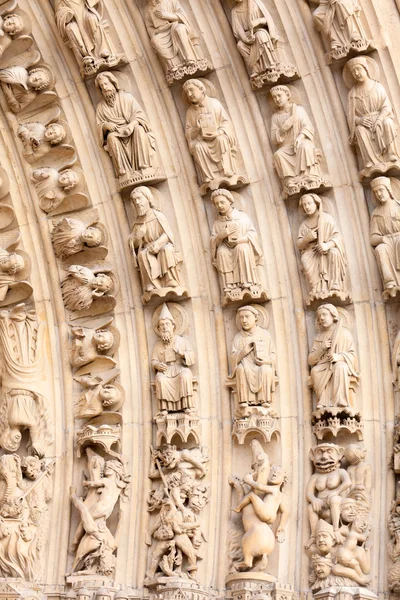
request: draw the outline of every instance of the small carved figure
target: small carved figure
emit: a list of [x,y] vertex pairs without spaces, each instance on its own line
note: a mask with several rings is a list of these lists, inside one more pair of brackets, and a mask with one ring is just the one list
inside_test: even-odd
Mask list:
[[274,166],[283,185],[285,193],[289,195],[299,192],[303,187],[307,190],[317,189],[322,185],[327,185],[322,173],[320,164],[322,156],[321,150],[316,147],[314,141],[314,128],[304,108],[292,100],[291,92],[287,86],[278,85],[272,88],[270,92],[273,102],[277,110],[272,116],[271,125],[271,133],[272,143],[279,147],[274,154]]
[[122,406],[124,402],[123,388],[118,384],[113,383],[119,373],[119,369],[113,369],[97,375],[87,374],[74,377],[75,381],[80,383],[84,390],[80,395],[76,405],[75,417],[85,419],[94,417],[102,414],[106,411],[118,411]]
[[367,450],[356,444],[350,444],[345,448],[344,457],[349,464],[347,471],[349,474],[352,482],[352,486],[348,494],[349,498],[354,498],[356,501],[359,508],[364,507],[364,511],[370,512],[371,506],[371,498],[372,478],[370,465],[366,464],[364,460],[367,452]]
[[350,51],[362,52],[367,50],[370,44],[361,22],[362,8],[359,0],[335,0],[335,3],[328,0],[310,0],[319,5],[314,12],[313,17],[316,28],[320,31],[329,49],[328,56],[329,59],[338,59],[346,57]]
[[231,353],[229,359],[231,371],[230,379],[235,378],[238,417],[244,417],[249,415],[252,406],[270,407],[272,400],[272,395],[275,390],[277,382],[276,371],[276,349],[271,336],[266,329],[258,325],[259,312],[255,306],[243,306],[237,312],[237,320],[240,325],[241,329],[234,337]]
[[250,72],[252,85],[255,89],[260,88],[266,83],[276,82],[280,79],[292,78],[298,74],[294,65],[282,63],[279,54],[278,44],[280,40],[277,28],[271,15],[262,0],[253,1],[249,0],[235,0],[236,4],[232,7],[232,22],[233,32],[237,40],[237,47],[245,62]]
[[167,81],[170,85],[186,76],[208,71],[212,66],[204,56],[200,48],[197,36],[186,14],[178,0],[147,0],[145,12],[145,21],[152,45],[164,65]]
[[[4,13],[0,15],[0,59],[6,50],[14,41],[19,35],[23,33],[25,29],[25,25],[22,16],[14,13],[8,13]],[[33,40],[25,34],[22,46],[27,48],[31,46]]]
[[0,84],[9,108],[13,112],[18,114],[28,109],[32,110],[49,104],[56,100],[56,94],[50,90],[54,85],[54,79],[48,67],[43,65],[32,67],[29,66],[31,55],[27,52],[26,67],[22,65],[24,56],[18,65],[4,68],[0,65]]
[[345,82],[350,89],[348,96],[348,112],[347,116],[350,133],[350,143],[356,145],[360,152],[363,164],[363,168],[360,173],[360,177],[369,177],[374,174],[385,173],[394,167],[400,168],[400,159],[397,144],[397,132],[392,105],[385,89],[379,81],[379,68],[375,61],[369,57],[361,56],[348,61],[343,71],[343,75]]
[[116,332],[116,328],[107,328],[112,320],[110,318],[105,324],[95,329],[79,326],[71,327],[71,333],[73,337],[73,341],[70,346],[69,351],[71,365],[75,367],[81,367],[90,363],[100,363],[96,370],[111,368],[115,367],[115,361],[109,357],[116,353],[117,345],[117,341],[115,338]]
[[182,256],[175,248],[173,232],[165,215],[154,207],[154,198],[150,189],[144,186],[140,186],[133,191],[130,196],[136,210],[136,218],[128,240],[135,266],[139,268],[144,293],[143,301],[147,302],[154,294],[163,297],[169,292],[181,297],[185,291],[182,284],[179,265],[182,261]]
[[375,254],[381,276],[384,289],[382,294],[384,301],[396,296],[400,289],[400,195],[397,199],[393,189],[392,182],[396,185],[397,192],[397,181],[386,177],[378,177],[371,181],[371,188],[378,205],[374,210],[371,216],[370,231],[370,236],[371,244],[375,249]]
[[[243,527],[245,532],[242,540],[243,560],[234,565],[235,569],[241,571],[255,570],[264,571],[267,567],[269,557],[275,546],[275,537],[270,527],[279,516],[279,522],[276,532],[278,542],[284,542],[284,531],[289,515],[287,503],[281,490],[286,480],[283,469],[276,465],[270,466],[268,455],[257,440],[253,439],[251,443],[252,455],[252,464],[253,470],[241,480],[232,476],[228,482],[235,488],[238,498],[238,504],[235,511],[242,513]],[[258,564],[254,568],[254,561],[258,557]]]
[[[32,164],[40,161],[40,166],[45,166],[42,159],[50,154],[48,162],[52,162],[51,166],[54,168],[56,162],[62,166],[67,166],[75,161],[75,151],[73,147],[65,144],[67,133],[65,127],[61,123],[51,122],[47,124],[37,121],[33,122],[25,123],[20,124],[17,130],[17,134],[24,147],[23,155],[26,161]],[[53,157],[52,150],[57,148],[57,157],[51,160],[50,156]]]
[[23,430],[29,430],[29,436],[28,449],[30,454],[43,457],[48,446],[52,440],[50,419],[44,394],[48,391],[48,384],[45,372],[44,357],[44,323],[37,320],[37,316],[34,310],[29,310],[23,303],[16,306],[9,311],[1,311],[0,316],[0,342],[2,361],[2,394],[0,404],[0,446],[10,452],[16,452],[20,445]]
[[343,301],[348,301],[350,297],[346,287],[346,280],[347,262],[343,238],[339,231],[335,220],[328,212],[324,211],[323,199],[315,194],[305,194],[300,199],[299,205],[306,215],[306,219],[301,223],[297,240],[297,245],[301,254],[301,263],[309,288],[308,304],[314,301],[335,297]]
[[90,268],[78,265],[71,265],[68,269],[68,274],[61,284],[62,295],[65,306],[68,310],[75,311],[82,311],[90,308],[93,302],[97,299],[102,299],[105,295],[104,309],[100,312],[106,312],[106,303],[108,309],[112,308],[115,304],[115,298],[111,295],[114,290],[114,280],[106,273],[112,269],[103,267]]
[[30,272],[30,262],[28,257],[23,251],[17,250],[21,237],[19,230],[13,230],[0,234],[0,306],[5,306],[29,298],[33,292],[32,286],[26,280]]
[[324,443],[310,449],[310,457],[314,464],[315,472],[311,477],[307,486],[306,493],[306,497],[309,503],[308,512],[311,532],[311,536],[307,545],[310,546],[315,542],[316,530],[319,520],[322,519],[332,524],[334,536],[337,543],[342,543],[343,537],[339,531],[340,507],[343,498],[346,494],[352,484],[351,479],[347,471],[339,466],[344,453],[344,448],[332,443]]
[[330,304],[323,304],[316,311],[316,325],[318,332],[314,340],[308,359],[311,370],[310,382],[317,399],[317,409],[333,408],[350,411],[353,405],[353,400],[351,396],[351,386],[359,380],[357,355],[353,338],[349,330],[344,326],[336,307]]
[[159,511],[156,520],[150,528],[147,544],[152,546],[152,537],[155,541],[151,556],[150,566],[146,573],[145,585],[150,586],[157,585],[159,577],[176,577],[196,580],[198,561],[201,557],[199,550],[205,537],[201,530],[199,516],[209,499],[209,486],[202,484],[198,480],[205,476],[208,457],[204,449],[179,450],[174,446],[167,445],[152,453],[152,461],[149,474],[150,479],[160,479],[162,487],[151,491],[148,499],[149,511]]
[[184,337],[175,333],[176,323],[167,305],[164,304],[157,320],[155,330],[160,339],[154,346],[151,363],[153,369],[156,373],[155,384],[155,394],[158,401],[159,409],[161,415],[171,412],[183,411],[190,414],[196,411],[193,396],[193,375],[190,368],[195,362],[195,355],[188,342]]
[[70,572],[77,574],[97,574],[105,576],[113,575],[116,561],[115,552],[118,546],[121,530],[121,512],[119,510],[117,530],[114,536],[107,526],[107,521],[120,497],[125,494],[129,480],[126,474],[123,463],[119,460],[114,459],[106,461],[89,448],[86,450],[88,457],[89,480],[83,482],[83,486],[89,490],[85,500],[78,498],[75,487],[71,487],[70,492],[71,501],[80,514],[82,520],[77,529],[71,547],[71,552],[76,555]]
[[96,119],[100,145],[104,148],[111,158],[113,166],[121,188],[131,184],[145,181],[159,181],[160,177],[156,174],[156,144],[155,137],[147,117],[142,108],[133,95],[121,89],[117,78],[111,71],[98,74],[95,81],[96,89],[103,95],[96,108]]
[[226,306],[227,302],[240,300],[247,296],[251,298],[261,298],[268,299],[266,292],[262,289],[259,274],[258,266],[263,264],[263,256],[260,242],[254,226],[247,215],[234,207],[234,197],[230,191],[223,189],[217,189],[211,195],[211,199],[218,212],[218,216],[214,223],[211,238],[211,255],[213,264],[218,270],[222,292],[222,304]]
[[65,44],[71,48],[81,68],[81,73],[83,77],[97,73],[100,68],[106,67],[111,68],[127,62],[123,55],[117,55],[108,34],[108,22],[103,16],[103,0],[56,0],[54,9],[56,22],[59,32]]
[[[62,260],[64,260],[76,254],[85,251],[90,256],[90,249],[94,248],[98,249],[104,242],[105,235],[103,230],[95,226],[98,222],[98,219],[92,219],[89,225],[80,219],[68,217],[65,217],[56,223],[51,233],[52,241],[56,256]],[[95,252],[94,255],[98,257],[99,252]],[[106,257],[102,252],[101,258]]]
[[39,205],[42,210],[47,213],[59,208],[67,198],[72,196],[71,191],[74,195],[80,182],[80,175],[75,169],[66,169],[60,172],[52,167],[43,167],[32,171],[31,178],[34,183],[39,199]]
[[234,186],[245,181],[244,177],[237,172],[236,159],[238,152],[236,139],[230,118],[221,103],[215,98],[207,95],[204,83],[197,79],[190,79],[183,84],[183,92],[190,105],[186,114],[186,137],[190,153],[192,154],[198,171],[198,177],[200,185],[200,193],[204,194],[209,189],[216,189],[222,185],[229,186]]

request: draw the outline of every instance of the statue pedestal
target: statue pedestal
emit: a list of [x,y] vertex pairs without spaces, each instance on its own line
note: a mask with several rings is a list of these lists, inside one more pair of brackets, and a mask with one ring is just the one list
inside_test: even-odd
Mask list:
[[274,410],[256,406],[258,407],[249,407],[249,415],[241,418],[235,418],[234,424],[233,424],[232,437],[236,438],[239,444],[243,445],[248,434],[251,433],[258,433],[262,435],[266,443],[270,442],[273,434],[279,435],[278,415]]
[[357,587],[353,587],[341,586],[339,587],[331,587],[325,588],[315,593],[314,594],[314,599],[323,600],[371,600],[379,598],[375,593],[367,588]]
[[229,575],[226,579],[226,585],[227,591],[226,598],[234,600],[291,600],[294,595],[294,589],[290,584],[278,582],[274,576],[260,572],[244,572],[242,573],[236,573]]
[[197,414],[189,414],[182,412],[175,413],[169,413],[165,415],[159,415],[154,418],[154,420],[157,426],[156,443],[157,447],[159,447],[163,444],[170,444],[174,436],[178,435],[183,443],[187,443],[189,436],[193,436],[196,444],[200,444],[200,420]]
[[210,594],[204,590],[201,589],[198,583],[193,580],[170,576],[172,577],[158,577],[157,582],[154,588],[152,588],[148,596],[144,595],[144,600],[209,600]]

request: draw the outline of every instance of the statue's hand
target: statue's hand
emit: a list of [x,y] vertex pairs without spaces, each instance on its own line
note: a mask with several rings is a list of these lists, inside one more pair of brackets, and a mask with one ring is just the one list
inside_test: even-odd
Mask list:
[[322,499],[316,498],[310,503],[314,512],[318,514],[323,508],[324,505],[324,501]]
[[371,117],[369,116],[364,116],[361,121],[361,125],[370,129],[373,127],[373,122]]
[[168,368],[168,367],[165,363],[161,362],[158,362],[155,366],[156,370],[163,372],[166,372]]
[[250,485],[255,482],[254,481],[252,473],[248,473],[244,476],[243,480],[246,484]]

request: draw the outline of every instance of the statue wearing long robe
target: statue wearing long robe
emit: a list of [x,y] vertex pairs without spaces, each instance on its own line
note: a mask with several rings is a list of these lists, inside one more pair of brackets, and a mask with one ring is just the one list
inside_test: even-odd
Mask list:
[[[350,130],[350,143],[357,144],[359,148],[365,168],[381,163],[399,160],[398,151],[396,143],[397,129],[394,120],[394,115],[391,103],[387,94],[381,83],[370,79],[365,83],[353,86],[348,95],[348,122]],[[373,129],[360,124],[364,117],[371,117],[373,124]],[[375,124],[378,120],[381,124],[380,128],[374,131]]]
[[330,0],[320,0],[319,5],[313,13],[314,22],[316,27],[322,34],[328,38],[332,50],[345,48],[349,48],[352,42],[362,42],[367,43],[367,39],[359,17],[361,8],[357,0],[337,0],[333,2]]
[[[300,250],[302,267],[310,288],[310,294],[319,294],[328,293],[332,291],[345,291],[345,280],[347,263],[343,239],[339,231],[335,219],[329,214],[320,209],[316,228],[309,225],[309,219],[305,219],[301,224],[297,240],[297,244]],[[334,247],[323,253],[317,252],[317,246],[329,242],[333,243]],[[317,238],[310,241],[311,235],[313,232],[317,234]]]
[[[291,103],[291,107],[289,112],[275,112],[272,116],[271,124],[272,128],[271,131],[272,142],[278,146],[278,150],[274,154],[274,165],[278,175],[282,180],[286,178],[295,178],[307,174],[309,175],[320,176],[321,173],[319,164],[321,155],[321,151],[314,146],[314,130],[310,120],[305,110],[302,106]],[[304,135],[304,139],[299,145],[296,153],[294,149],[294,143],[300,134]],[[292,125],[288,131],[283,131],[282,126],[288,119],[292,119]]]
[[[256,326],[253,332],[242,330],[235,335],[229,360],[231,371],[231,377],[236,377],[236,392],[239,405],[260,406],[268,407],[271,403],[271,396],[276,387],[275,372],[276,350],[272,337],[266,329]],[[269,364],[256,365],[255,358],[261,359]],[[250,346],[253,348],[248,352]]]
[[[250,285],[260,284],[257,266],[262,263],[262,252],[257,233],[249,217],[243,212],[233,207],[231,217],[219,216],[214,223],[211,238],[211,254],[213,263],[219,273],[221,281],[221,286],[223,290],[235,287],[241,288],[245,286],[250,287]],[[218,244],[217,236],[224,231],[228,224],[234,224],[237,230]],[[244,243],[236,243],[236,240],[245,238],[248,240]]]
[[[279,60],[276,49],[276,42],[278,38],[278,34],[272,17],[264,5],[260,0],[246,0],[241,2],[236,3],[232,10],[232,24],[234,35],[238,41],[237,47],[250,70],[252,75],[262,73],[278,64]],[[253,25],[260,19],[266,20],[264,24]],[[249,9],[249,2],[251,5]]]
[[400,287],[400,201],[391,197],[388,201],[374,209],[371,217],[370,230],[371,240],[375,236],[384,237],[386,238],[375,245],[375,252],[384,288],[393,287],[393,286]]
[[[350,379],[353,375],[358,380],[358,364],[353,337],[348,329],[344,327],[339,320],[333,328],[323,329],[315,337],[309,357],[309,363],[311,367],[311,383],[317,398],[317,408],[330,407],[347,407],[351,406],[349,395],[350,391]],[[333,354],[339,354],[342,360],[335,362],[330,362],[329,357]],[[332,347],[323,350],[325,343],[330,338]]]
[[[186,116],[186,136],[190,152],[193,156],[199,171],[202,184],[220,177],[232,177],[235,172],[235,157],[237,153],[237,143],[230,120],[223,106],[217,99],[206,96],[202,104],[189,106]],[[210,132],[211,136],[207,137]]]
[[186,339],[180,335],[175,335],[170,343],[166,344],[159,340],[154,347],[152,357],[152,366],[156,371],[156,362],[167,364],[167,370],[163,372],[157,371],[155,382],[155,392],[159,405],[159,410],[171,412],[194,408],[193,393],[193,378],[192,373],[189,367],[195,363],[195,356]]
[[[100,144],[110,155],[117,176],[125,175],[130,172],[152,167],[152,157],[156,149],[155,137],[150,127],[147,117],[139,104],[131,94],[122,90],[118,90],[112,105],[108,104],[103,97],[99,102],[96,109],[96,118]],[[103,124],[110,123],[117,126],[116,130],[112,132],[105,130]]]

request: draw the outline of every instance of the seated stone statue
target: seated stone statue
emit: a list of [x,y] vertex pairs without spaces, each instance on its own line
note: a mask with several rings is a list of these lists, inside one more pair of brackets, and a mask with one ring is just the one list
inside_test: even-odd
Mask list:
[[271,125],[271,135],[272,141],[278,148],[274,154],[274,166],[283,185],[285,193],[290,194],[296,193],[303,188],[308,190],[318,188],[324,181],[320,165],[322,153],[314,144],[314,129],[304,108],[294,103],[291,97],[291,93],[288,86],[274,86],[270,91],[273,102],[277,110],[272,116]]
[[156,374],[155,383],[155,394],[158,401],[160,414],[165,415],[169,412],[182,412],[193,413],[195,408],[193,396],[193,377],[190,367],[195,363],[195,356],[186,339],[180,335],[176,335],[175,330],[176,326],[175,321],[167,305],[164,304],[158,318],[155,330],[160,339],[154,346],[151,363]]
[[359,377],[357,355],[353,338],[349,330],[343,325],[336,307],[330,304],[323,304],[316,311],[316,326],[319,331],[315,337],[308,361],[311,368],[311,375],[310,380],[317,399],[317,409],[333,408],[351,411],[353,403],[350,392],[351,378],[358,382]]
[[253,298],[267,297],[266,293],[262,288],[259,275],[259,265],[263,265],[263,256],[260,241],[253,224],[245,213],[235,208],[233,195],[228,190],[220,189],[214,191],[211,195],[212,202],[218,211],[218,216],[213,225],[211,240],[211,251],[212,261],[219,274],[222,293],[222,304],[240,299],[247,295]]
[[130,196],[136,210],[136,218],[128,241],[135,264],[139,268],[144,294],[143,300],[148,301],[153,294],[164,296],[168,290],[178,296],[183,294],[179,265],[182,261],[181,254],[176,249],[172,230],[165,215],[154,207],[154,199],[151,190],[141,185],[133,191]]
[[386,177],[377,177],[371,183],[371,188],[378,205],[372,213],[370,227],[370,238],[371,244],[375,249],[375,254],[382,280],[383,288],[383,299],[387,300],[391,297],[395,297],[400,290],[400,197],[396,198],[392,187],[392,183],[390,179]]
[[237,319],[242,329],[235,335],[229,360],[231,371],[230,379],[236,378],[237,417],[245,417],[249,415],[252,406],[270,407],[272,400],[272,395],[275,390],[277,381],[276,372],[276,352],[274,343],[268,331],[258,325],[259,311],[253,306],[243,306],[237,312]]
[[232,27],[237,43],[237,47],[245,62],[250,72],[253,88],[261,88],[264,84],[278,81],[282,75],[286,77],[292,77],[298,73],[293,65],[282,63],[279,55],[278,42],[280,38],[272,16],[262,1],[253,2],[252,0],[235,0],[235,4],[232,9]]
[[194,75],[199,72],[208,70],[211,66],[204,57],[199,45],[197,36],[186,14],[178,0],[147,0],[145,12],[145,21],[152,45],[165,67],[167,80],[169,85],[187,75]]
[[301,263],[308,285],[309,291],[308,304],[316,299],[320,300],[332,297],[337,297],[343,300],[349,300],[349,294],[346,289],[346,281],[347,262],[343,238],[339,231],[335,220],[329,213],[324,211],[322,198],[315,194],[306,194],[301,197],[299,204],[306,215],[306,219],[301,223],[297,240],[297,245],[301,254]]
[[348,97],[348,112],[347,116],[350,133],[350,143],[356,145],[360,152],[363,164],[363,168],[360,175],[367,178],[375,173],[384,173],[395,166],[400,167],[400,159],[397,144],[397,130],[392,105],[385,89],[379,81],[379,69],[374,60],[365,56],[359,56],[348,61],[343,71],[343,75],[346,83],[351,88]]
[[244,178],[237,173],[236,160],[238,151],[236,138],[230,118],[221,103],[217,99],[207,95],[205,86],[202,81],[195,79],[190,79],[183,84],[183,92],[190,105],[186,114],[186,137],[190,153],[192,154],[198,171],[199,182],[201,186],[200,193],[204,194],[209,189],[215,189],[222,185],[235,185],[239,180],[244,182]]

